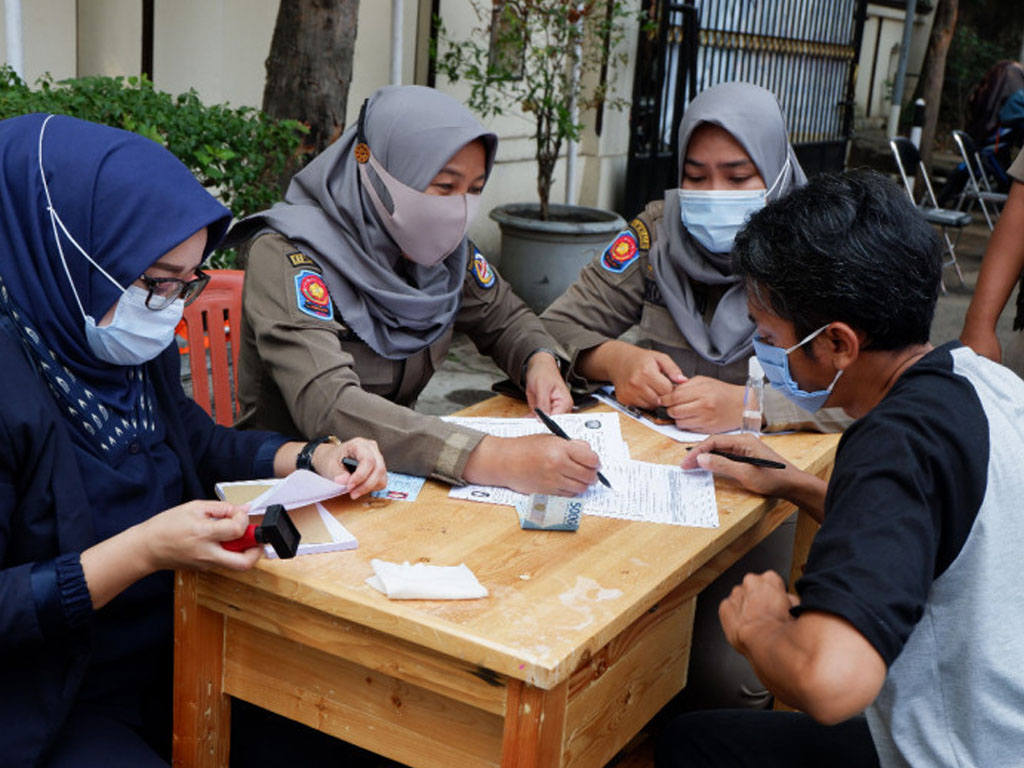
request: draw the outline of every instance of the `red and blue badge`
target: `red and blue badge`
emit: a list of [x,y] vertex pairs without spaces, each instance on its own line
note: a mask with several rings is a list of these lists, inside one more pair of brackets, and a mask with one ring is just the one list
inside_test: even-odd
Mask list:
[[302,270],[295,278],[295,285],[297,306],[300,311],[316,319],[333,320],[333,307],[327,286],[321,275],[309,270]]
[[627,230],[620,233],[617,237],[605,251],[601,260],[601,264],[606,270],[616,273],[621,273],[638,257],[638,243],[632,231]]
[[474,247],[471,268],[473,276],[478,286],[484,289],[489,289],[493,287],[496,281],[496,277],[495,273],[481,252]]

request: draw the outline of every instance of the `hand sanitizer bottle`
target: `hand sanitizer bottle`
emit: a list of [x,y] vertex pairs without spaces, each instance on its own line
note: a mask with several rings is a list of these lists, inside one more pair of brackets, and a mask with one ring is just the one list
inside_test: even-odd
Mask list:
[[748,375],[745,388],[741,432],[760,436],[763,418],[764,372],[756,356],[752,355],[748,360]]

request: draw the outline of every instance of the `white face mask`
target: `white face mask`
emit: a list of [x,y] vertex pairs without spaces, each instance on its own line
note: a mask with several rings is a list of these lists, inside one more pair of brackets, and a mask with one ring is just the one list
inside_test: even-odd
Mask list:
[[150,310],[145,306],[148,290],[132,284],[119,298],[111,324],[99,327],[93,318],[85,315],[85,333],[90,348],[99,359],[117,365],[139,365],[155,358],[173,341],[176,327],[181,319],[184,307],[184,300],[178,299],[159,311]]
[[[368,192],[385,228],[407,258],[424,266],[434,266],[442,261],[460,245],[478,211],[480,202],[480,194],[430,195],[411,188],[390,175],[371,154],[366,162],[359,162],[358,167],[363,188]],[[391,197],[394,212],[388,211],[373,185],[366,167],[368,161]]]
[[[68,280],[83,318],[86,339],[91,350],[100,359],[115,365],[138,365],[153,359],[172,342],[175,329],[182,316],[184,300],[176,300],[162,310],[152,311],[145,306],[148,290],[133,285],[126,289],[88,254],[69,232],[53,206],[42,162],[42,146],[45,129],[52,115],[42,123],[39,136],[39,168],[58,252]],[[95,319],[86,313],[67,265],[61,242],[61,231],[89,263],[123,293],[117,303],[113,321],[108,326],[98,326]]]

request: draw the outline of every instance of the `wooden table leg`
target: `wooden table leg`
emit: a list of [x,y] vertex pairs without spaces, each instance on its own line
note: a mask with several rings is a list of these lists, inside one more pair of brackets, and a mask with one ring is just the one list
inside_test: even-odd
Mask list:
[[545,768],[561,766],[568,691],[568,680],[550,690],[544,690],[515,679],[509,679],[508,684],[501,768]]
[[795,593],[796,582],[802,577],[811,545],[819,527],[817,522],[806,510],[800,509],[798,516],[796,530],[794,536],[794,544],[792,556],[789,583],[789,591]]
[[173,766],[183,768],[206,766],[213,768],[227,768],[229,760],[230,726],[230,699],[223,691],[224,616],[219,613],[200,607],[197,602],[198,573],[190,571],[180,571],[175,574],[174,696]]

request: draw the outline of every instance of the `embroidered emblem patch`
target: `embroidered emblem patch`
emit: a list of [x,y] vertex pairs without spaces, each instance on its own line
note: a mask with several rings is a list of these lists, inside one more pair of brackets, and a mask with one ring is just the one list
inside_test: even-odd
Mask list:
[[317,266],[313,260],[301,252],[296,251],[288,254],[287,257],[294,268],[304,267],[311,267],[316,268]]
[[634,218],[629,225],[634,231],[636,235],[638,246],[640,249],[645,251],[650,249],[650,238],[648,230],[642,221],[638,218]]
[[474,253],[472,263],[472,272],[475,280],[480,287],[486,289],[490,289],[495,284],[496,278],[495,274],[484,256],[474,246]]
[[296,301],[299,310],[312,317],[324,320],[333,320],[333,307],[327,287],[321,275],[308,270],[302,270],[295,278]]
[[603,267],[607,270],[616,273],[622,273],[631,262],[637,258],[638,252],[637,240],[631,232],[627,230],[621,233],[604,252],[601,262]]

